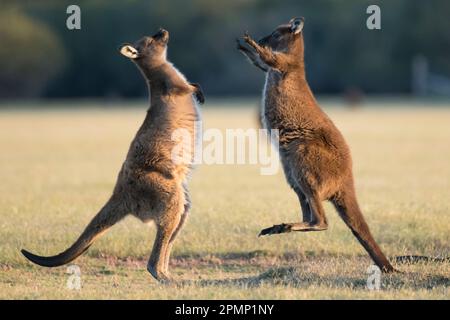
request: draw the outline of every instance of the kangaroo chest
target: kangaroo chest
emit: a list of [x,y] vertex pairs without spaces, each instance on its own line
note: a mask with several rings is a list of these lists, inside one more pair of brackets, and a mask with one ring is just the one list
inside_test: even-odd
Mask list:
[[262,121],[266,129],[276,129],[280,130],[288,128],[296,127],[301,124],[296,122],[296,118],[298,118],[298,111],[296,107],[299,103],[292,94],[292,90],[293,90],[291,81],[284,79],[281,73],[275,71],[271,71],[266,74],[266,79],[263,91],[262,102]]
[[266,80],[263,92],[262,121],[266,129],[277,129],[279,136],[279,145],[280,149],[287,148],[294,140],[297,144],[304,144],[314,139],[321,127],[320,115],[313,106],[315,102],[311,100],[310,94],[306,82],[293,76],[285,77],[279,73],[271,71],[267,73]]

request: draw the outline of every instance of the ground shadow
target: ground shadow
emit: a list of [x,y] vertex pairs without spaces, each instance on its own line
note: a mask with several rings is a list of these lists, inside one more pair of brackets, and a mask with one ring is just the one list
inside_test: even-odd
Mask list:
[[[233,286],[253,288],[265,285],[274,285],[304,288],[318,285],[337,288],[365,289],[367,286],[367,276],[355,275],[329,275],[325,276],[317,273],[303,272],[297,267],[276,267],[270,269],[255,276],[226,279],[192,280],[182,280],[176,284],[180,285],[213,286]],[[439,286],[450,287],[450,278],[440,275],[428,275],[412,273],[401,273],[382,275],[381,282],[381,288],[390,289],[400,289],[406,287],[416,289],[431,289]]]

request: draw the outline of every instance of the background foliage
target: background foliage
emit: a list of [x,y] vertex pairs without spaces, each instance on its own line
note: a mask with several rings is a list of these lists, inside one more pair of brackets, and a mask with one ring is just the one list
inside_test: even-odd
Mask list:
[[[170,31],[169,58],[191,81],[200,82],[208,95],[252,95],[260,93],[263,77],[259,71],[249,65],[235,48],[235,38],[247,30],[257,38],[272,31],[275,26],[297,16],[305,16],[306,59],[308,78],[315,92],[336,94],[355,86],[368,93],[407,93],[411,91],[411,63],[415,56],[423,54],[429,62],[430,70],[445,76],[450,76],[450,33],[449,22],[450,2],[445,0],[418,1],[414,0],[376,1],[354,0],[287,0],[283,1],[249,0],[210,1],[204,0],[121,0],[71,1],[51,0],[29,1],[7,1],[1,2],[0,25],[0,97],[132,97],[146,95],[146,89],[132,64],[117,53],[118,46],[124,42],[133,42],[142,36],[152,34],[161,25]],[[382,11],[382,30],[371,31],[366,28],[366,9],[369,4],[378,4]],[[66,28],[66,9],[69,4],[78,4],[82,10],[81,30],[71,31]]]

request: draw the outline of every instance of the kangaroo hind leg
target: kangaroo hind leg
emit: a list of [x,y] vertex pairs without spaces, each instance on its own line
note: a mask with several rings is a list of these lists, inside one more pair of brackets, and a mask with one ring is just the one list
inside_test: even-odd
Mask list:
[[316,193],[311,196],[306,196],[301,190],[296,188],[295,190],[299,198],[302,208],[303,221],[299,223],[284,223],[277,225],[264,229],[260,232],[259,236],[286,233],[294,231],[306,232],[311,231],[322,231],[327,230],[328,226],[324,210],[320,199]]
[[154,278],[160,281],[171,281],[170,276],[168,273],[167,266],[170,253],[170,249],[171,245],[170,242],[174,233],[179,225],[181,218],[181,210],[179,210],[178,206],[173,207],[160,218],[156,221],[157,231],[155,240],[151,254],[147,265],[147,269]]
[[170,255],[175,239],[181,230],[185,223],[189,215],[191,204],[190,196],[185,186],[184,191],[184,202],[183,211],[181,215],[180,220],[174,232],[173,233],[169,242],[168,249],[166,250],[166,254],[164,258],[164,270],[167,275],[169,274],[169,270],[168,272],[169,267]]
[[306,197],[305,195],[299,187],[295,187],[293,188],[297,195],[301,206],[302,216],[303,222],[306,222],[311,221],[312,217],[312,213]]

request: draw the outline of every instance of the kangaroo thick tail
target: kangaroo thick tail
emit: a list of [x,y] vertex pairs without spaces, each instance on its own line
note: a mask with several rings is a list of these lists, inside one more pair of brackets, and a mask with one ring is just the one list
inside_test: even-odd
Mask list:
[[22,249],[21,251],[24,256],[32,262],[41,266],[52,267],[60,266],[68,263],[74,260],[88,249],[95,239],[103,233],[117,222],[124,217],[123,210],[120,203],[111,199],[99,212],[88,225],[80,236],[71,247],[57,255],[48,257],[39,256]]
[[341,217],[361,244],[365,249],[376,264],[383,272],[392,272],[396,271],[384,254],[374,239],[358,205],[353,188],[348,188],[351,190],[346,190],[331,200]]
[[415,255],[406,255],[402,256],[399,256],[395,257],[396,262],[398,263],[402,263],[409,264],[421,262],[432,262],[441,263],[450,262],[450,257],[434,257]]

